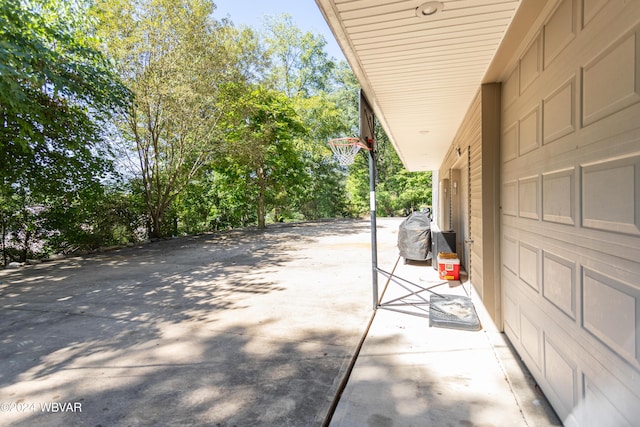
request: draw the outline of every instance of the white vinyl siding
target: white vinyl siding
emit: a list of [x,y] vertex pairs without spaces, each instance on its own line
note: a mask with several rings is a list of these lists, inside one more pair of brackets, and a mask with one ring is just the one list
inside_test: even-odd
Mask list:
[[[479,93],[474,99],[447,155],[439,171],[440,180],[450,178],[451,170],[459,167],[458,176],[466,181],[470,177],[463,177],[462,174],[470,176],[471,181],[464,187],[460,186],[461,196],[458,206],[460,211],[453,214],[467,215],[469,226],[468,230],[462,230],[458,226],[455,230],[457,234],[457,252],[463,253],[464,249],[464,240],[468,239],[482,241],[482,162],[481,94]],[[480,295],[482,295],[483,284],[482,267],[483,259],[481,245],[470,245],[470,260],[464,260],[464,265],[469,275],[470,280]],[[456,152],[460,148],[460,157]],[[464,231],[468,232],[468,236],[464,236]]]

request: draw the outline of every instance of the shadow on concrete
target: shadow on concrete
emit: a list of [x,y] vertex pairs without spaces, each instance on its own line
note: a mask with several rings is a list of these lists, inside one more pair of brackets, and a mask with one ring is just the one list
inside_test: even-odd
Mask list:
[[[358,359],[357,366],[330,425],[336,427],[447,426],[519,426],[524,427],[528,425],[521,415],[517,403],[509,392],[505,377],[491,371],[496,364],[491,353],[462,344],[457,348],[439,349],[440,343],[432,342],[433,348],[428,350],[426,342],[420,342],[417,347],[401,343],[407,339],[404,331],[397,334],[369,337],[365,348],[382,350],[361,354]],[[447,330],[448,334],[467,336],[473,332]],[[485,364],[486,372],[477,369],[478,364]],[[424,320],[424,330],[428,329],[428,320]],[[397,351],[383,351],[397,347]],[[483,332],[474,332],[481,337]]]
[[[334,309],[313,297],[333,286],[336,292],[353,278],[348,264],[328,265],[324,274],[340,278],[339,268],[348,270],[340,280],[312,279],[330,248],[318,245],[319,239],[350,234],[367,243],[369,227],[364,221],[334,221],[271,227],[265,231],[245,230],[173,239],[86,257],[77,257],[0,273],[0,395],[10,406],[4,408],[0,424],[17,426],[195,425],[239,426],[244,425],[318,425],[323,418],[369,314],[367,288],[351,294]],[[292,277],[290,267],[303,261],[314,268],[306,268],[308,276]],[[51,402],[67,403],[66,411],[52,411]],[[366,245],[354,258],[367,261]],[[342,307],[363,305],[346,313]]]
[[[377,311],[348,382],[331,421],[331,427],[440,426],[553,426],[561,424],[542,393],[535,393],[534,384],[527,382],[524,367],[517,364],[517,356],[504,347],[503,336],[492,322],[477,295],[473,295],[474,305],[483,326],[482,330],[476,331],[430,326],[431,322],[419,310],[410,315],[382,308]],[[433,268],[412,263],[398,264],[394,273],[424,287],[440,283],[433,291],[449,295],[467,295],[467,287],[460,282],[442,282]],[[386,294],[389,301],[406,295],[406,289],[390,285]]]

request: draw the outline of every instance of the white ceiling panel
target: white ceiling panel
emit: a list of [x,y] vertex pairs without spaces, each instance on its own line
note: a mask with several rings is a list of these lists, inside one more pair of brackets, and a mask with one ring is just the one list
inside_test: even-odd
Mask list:
[[316,0],[352,68],[374,108],[378,120],[390,137],[405,166],[410,170],[433,170],[438,168],[490,64],[519,5],[521,0],[442,0],[440,12],[430,16],[417,16],[416,9],[427,2],[419,0]]

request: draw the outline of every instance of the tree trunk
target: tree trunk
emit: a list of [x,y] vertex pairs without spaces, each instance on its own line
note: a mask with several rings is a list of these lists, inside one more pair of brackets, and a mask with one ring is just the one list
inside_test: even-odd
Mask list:
[[20,262],[26,263],[28,257],[29,243],[31,236],[31,232],[26,230],[25,235],[23,250],[21,252],[20,258]]
[[162,219],[161,215],[157,212],[150,212],[151,220],[150,238],[160,238],[162,237],[161,228]]
[[3,266],[5,266],[9,263],[7,263],[6,242],[6,232],[7,228],[6,226],[7,222],[5,220],[3,215],[2,226],[2,248],[3,262]]
[[264,168],[260,167],[257,174],[258,180],[259,189],[258,204],[258,229],[266,229],[266,219],[265,221],[266,213],[266,200],[265,202],[266,194],[266,184],[264,174]]
[[266,227],[266,223],[265,216],[266,218],[265,207],[265,198],[264,193],[261,189],[259,196],[258,205],[258,228],[261,229],[265,229]]

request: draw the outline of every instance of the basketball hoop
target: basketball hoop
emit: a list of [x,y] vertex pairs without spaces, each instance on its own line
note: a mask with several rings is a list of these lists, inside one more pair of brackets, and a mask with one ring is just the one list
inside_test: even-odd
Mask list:
[[348,137],[344,138],[340,138],[330,139],[328,142],[329,146],[340,164],[346,166],[353,164],[356,154],[361,148],[369,150],[369,147],[358,138],[354,137]]

